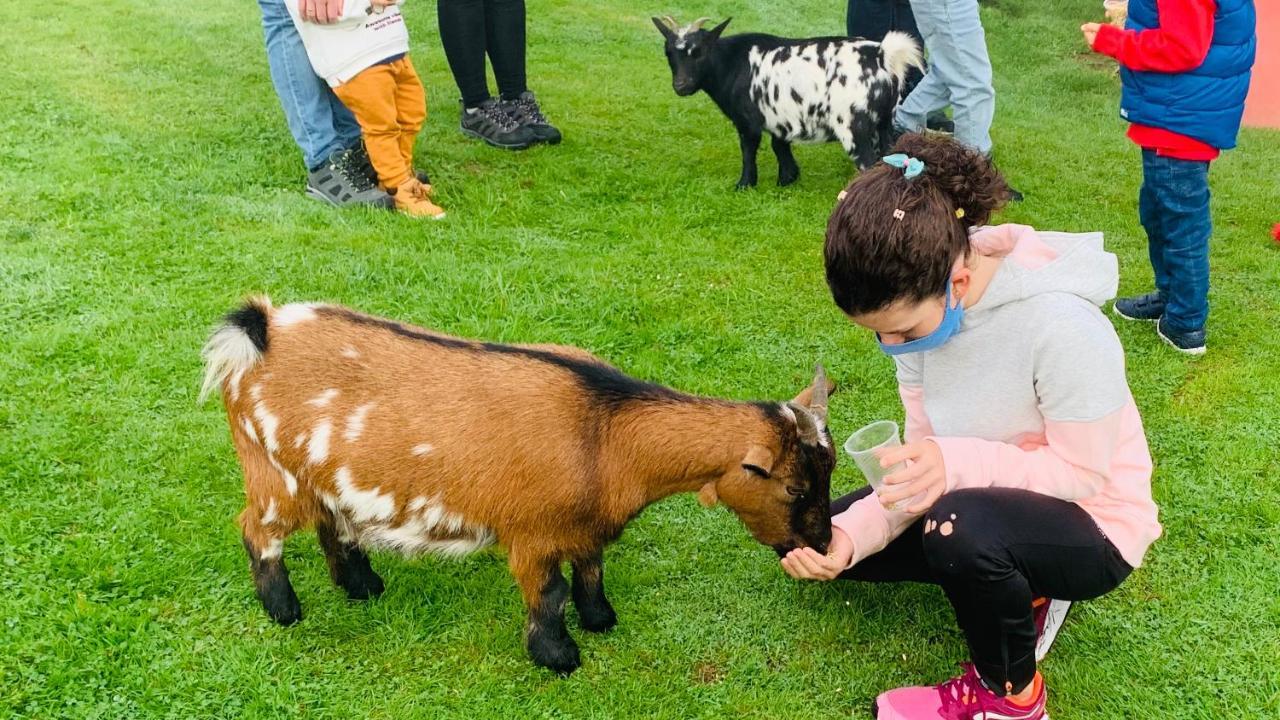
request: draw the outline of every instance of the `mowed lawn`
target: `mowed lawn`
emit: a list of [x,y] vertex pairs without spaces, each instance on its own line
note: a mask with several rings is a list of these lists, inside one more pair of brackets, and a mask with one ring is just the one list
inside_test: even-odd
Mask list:
[[[434,225],[377,212],[337,212],[302,197],[303,173],[268,78],[256,6],[246,0],[197,3],[67,0],[9,13],[0,31],[0,464],[0,717],[49,718],[629,718],[862,716],[879,690],[950,676],[965,649],[944,596],[935,587],[795,583],[725,510],[706,511],[685,495],[646,511],[606,554],[609,593],[622,620],[608,636],[577,631],[585,665],[567,680],[532,666],[522,648],[523,605],[497,551],[458,561],[373,557],[389,588],[380,600],[352,604],[331,585],[313,533],[296,534],[285,550],[306,618],[292,629],[274,627],[256,601],[234,518],[242,506],[241,478],[218,402],[196,406],[200,347],[217,318],[248,292],[268,292],[277,302],[325,299],[469,337],[582,345],[637,375],[693,392],[744,399],[790,398],[821,360],[841,387],[831,406],[838,438],[873,419],[901,417],[890,361],[832,305],[822,277],[821,242],[828,211],[853,169],[836,145],[800,148],[801,182],[778,190],[772,155],[762,149],[760,189],[734,194],[739,154],[733,131],[706,97],[676,98],[650,14],[735,16],[730,28],[803,36],[842,32],[843,3],[757,1],[645,6],[619,0],[529,0],[530,83],[566,136],[563,145],[510,154],[465,140],[457,130],[457,96],[438,42],[433,2],[405,6],[432,112],[417,153],[450,218]],[[1239,148],[1215,164],[1211,352],[1195,361],[1163,348],[1149,326],[1118,326],[1157,464],[1154,486],[1166,532],[1141,568],[1113,595],[1079,607],[1044,666],[1054,718],[1280,718],[1280,332],[1280,249],[1267,236],[1280,217],[1280,133],[1244,130]],[[1109,63],[1083,52],[1077,25],[1102,14],[1095,1],[998,0],[982,9],[997,75],[996,157],[1028,199],[1001,218],[1064,231],[1104,230],[1122,265],[1122,292],[1146,291],[1152,279],[1136,211],[1139,159],[1116,115],[1119,81]],[[861,482],[844,461],[834,484],[843,493]]]

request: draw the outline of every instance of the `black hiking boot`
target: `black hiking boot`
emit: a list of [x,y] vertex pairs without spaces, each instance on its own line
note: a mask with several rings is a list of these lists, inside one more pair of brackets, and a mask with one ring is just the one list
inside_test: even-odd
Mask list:
[[376,180],[370,179],[365,168],[368,162],[367,155],[351,148],[333,152],[321,167],[309,173],[306,191],[308,196],[336,207],[345,207],[365,205],[389,209],[394,207],[394,199],[378,187]]
[[529,91],[525,91],[515,98],[510,100],[504,99],[501,103],[502,108],[520,125],[532,131],[537,141],[554,145],[559,143],[562,138],[561,132],[551,124],[541,111],[534,94]]
[[480,139],[492,146],[507,149],[515,150],[526,149],[538,140],[532,129],[520,125],[518,121],[505,111],[497,99],[489,98],[475,108],[463,108],[461,115],[460,129],[466,135]]

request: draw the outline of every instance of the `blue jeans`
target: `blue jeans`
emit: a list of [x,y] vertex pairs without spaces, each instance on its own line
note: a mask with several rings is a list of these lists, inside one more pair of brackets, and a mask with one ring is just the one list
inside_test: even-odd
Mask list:
[[302,154],[308,170],[314,170],[321,166],[333,152],[355,146],[361,138],[360,128],[352,114],[335,96],[326,82],[315,74],[297,30],[285,4],[297,0],[257,0],[260,6],[270,73],[291,133]]
[[928,52],[929,68],[923,79],[897,109],[894,123],[901,129],[914,132],[924,129],[928,114],[949,104],[953,107],[956,140],[983,153],[989,153],[992,146],[990,131],[995,109],[995,95],[992,83],[992,70],[976,0],[911,0],[911,8]]
[[1204,329],[1208,315],[1209,265],[1209,243],[1212,232],[1208,178],[1209,163],[1162,157],[1152,150],[1142,151],[1143,181],[1139,198],[1140,221],[1147,233],[1149,256],[1154,271],[1156,287],[1166,304],[1164,314],[1166,327],[1172,332],[1188,332]]

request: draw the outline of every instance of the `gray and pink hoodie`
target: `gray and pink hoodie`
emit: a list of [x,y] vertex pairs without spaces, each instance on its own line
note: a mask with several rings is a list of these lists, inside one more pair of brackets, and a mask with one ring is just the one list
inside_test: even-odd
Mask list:
[[[961,330],[940,348],[896,357],[899,388],[906,415],[904,435],[907,442],[930,439],[942,450],[948,489],[995,487],[1023,489],[1073,502],[1086,510],[1131,566],[1139,566],[1148,547],[1162,533],[1150,487],[1152,463],[1138,410],[1126,382],[1123,349],[1113,327],[1098,307],[1115,295],[1118,282],[1117,257],[1103,250],[1101,233],[1074,234],[1037,231],[1021,224],[981,228],[970,236],[975,252],[1003,259],[993,279],[976,304],[966,309]],[[884,548],[919,517],[885,509],[873,493],[832,519],[854,542],[854,563]]]

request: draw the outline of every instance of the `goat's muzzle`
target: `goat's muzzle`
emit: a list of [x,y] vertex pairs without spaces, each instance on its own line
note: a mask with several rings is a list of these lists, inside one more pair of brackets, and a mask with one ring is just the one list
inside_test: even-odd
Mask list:
[[696,85],[692,83],[685,83],[673,82],[673,89],[678,96],[688,96],[696,93],[698,89]]

